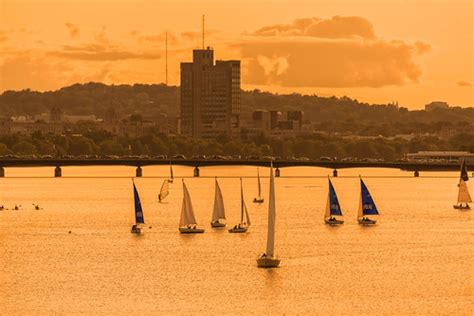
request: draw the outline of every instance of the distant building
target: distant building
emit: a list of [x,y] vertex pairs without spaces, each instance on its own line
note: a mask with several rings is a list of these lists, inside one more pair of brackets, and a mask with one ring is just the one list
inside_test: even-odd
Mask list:
[[445,102],[439,101],[435,101],[425,105],[425,110],[428,111],[432,111],[436,109],[447,109],[449,108],[449,104]]
[[253,112],[250,118],[242,122],[242,137],[252,137],[260,135],[277,138],[290,138],[310,133],[308,129],[303,127],[303,111],[288,111],[286,114],[286,120],[282,120],[282,113],[279,111],[270,111],[258,110]]
[[240,61],[236,60],[224,61],[217,60],[214,65],[213,50],[209,48],[203,49],[193,50],[193,62],[189,62],[181,63],[181,113],[180,117],[181,125],[181,133],[189,136],[201,138],[214,138],[222,134],[231,135],[238,129],[239,125],[241,100],[240,81]]
[[474,153],[463,151],[421,151],[417,153],[410,153],[406,154],[406,158],[410,161],[418,161],[422,160],[425,161],[436,160],[456,162],[460,162],[463,160],[471,164],[474,164]]

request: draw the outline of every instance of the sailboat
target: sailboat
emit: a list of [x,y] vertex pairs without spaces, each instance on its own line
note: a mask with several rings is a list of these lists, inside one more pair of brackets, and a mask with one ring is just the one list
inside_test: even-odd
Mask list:
[[258,197],[254,198],[253,203],[263,203],[264,201],[264,200],[261,194],[261,183],[259,173],[259,169],[257,168],[258,187]]
[[174,179],[173,170],[171,162],[171,160],[169,164],[170,168],[170,178],[168,179],[169,183],[173,183]]
[[271,163],[270,172],[270,184],[268,216],[268,226],[267,243],[266,252],[262,254],[258,257],[257,262],[258,267],[271,268],[276,267],[280,264],[280,260],[274,253],[275,231],[275,222],[276,218],[275,209],[275,192],[274,183],[273,166]]
[[144,222],[143,212],[141,203],[139,195],[134,182],[132,181],[133,185],[134,197],[135,217],[135,223],[131,228],[131,233],[137,234],[141,234],[142,227],[140,226],[145,223]]
[[215,197],[214,202],[213,213],[211,222],[211,226],[214,227],[224,227],[226,226],[225,209],[224,205],[223,196],[218,182],[216,177],[215,182]]
[[169,195],[169,179],[165,179],[162,184],[160,192],[158,195],[158,199],[160,203]]
[[189,192],[183,179],[183,198],[181,214],[179,228],[180,233],[184,234],[199,233],[203,233],[204,229],[197,228],[197,225]]
[[377,222],[373,217],[369,218],[368,216],[372,216],[379,215],[377,208],[365,184],[360,177],[361,191],[358,212],[358,220],[359,224],[367,226],[368,225],[373,225]]
[[[230,234],[231,233],[243,233],[247,231],[248,230],[248,226],[250,226],[250,220],[247,208],[245,204],[243,192],[242,178],[240,178],[241,190],[241,214],[240,223],[236,225],[232,228],[228,230]],[[244,219],[244,213],[245,215],[245,222]]]
[[466,163],[464,160],[463,163],[461,167],[461,173],[459,182],[458,187],[459,187],[457,204],[453,205],[454,209],[466,210],[470,210],[470,208],[469,203],[473,203],[466,183],[469,179],[468,174]]
[[325,223],[330,225],[332,226],[342,224],[345,222],[341,219],[336,217],[336,216],[341,217],[343,216],[337,195],[331,181],[328,176],[329,185],[329,189],[328,196],[325,213]]

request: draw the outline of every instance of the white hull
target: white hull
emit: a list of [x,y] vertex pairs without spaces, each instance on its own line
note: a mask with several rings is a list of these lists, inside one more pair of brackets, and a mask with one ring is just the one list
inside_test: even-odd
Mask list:
[[179,230],[181,234],[189,234],[204,233],[205,230],[203,229],[195,228],[179,227]]
[[453,205],[454,210],[455,209],[464,210],[469,210],[471,209],[469,205]]
[[344,223],[344,220],[336,219],[325,218],[325,223],[331,226],[333,226],[340,225]]
[[257,259],[257,263],[258,267],[265,268],[271,268],[278,267],[280,263],[280,259],[276,258],[278,257],[273,257],[261,256]]
[[132,226],[131,231],[132,234],[141,234],[142,229],[140,227]]
[[359,218],[358,221],[359,224],[365,226],[371,226],[376,224],[376,220],[365,218]]
[[240,227],[234,227],[228,230],[229,233],[243,233],[247,232],[248,228],[247,226],[244,226]]
[[222,222],[216,221],[218,222],[211,222],[211,227],[215,228],[219,228],[227,226],[225,225],[227,224]]

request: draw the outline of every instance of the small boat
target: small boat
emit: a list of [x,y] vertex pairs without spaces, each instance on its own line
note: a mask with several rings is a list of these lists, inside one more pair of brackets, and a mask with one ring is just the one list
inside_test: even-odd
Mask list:
[[[251,225],[249,216],[247,208],[244,199],[243,191],[242,178],[240,178],[241,190],[241,215],[240,222],[232,228],[227,231],[230,233],[243,233],[247,232],[249,226]],[[244,219],[244,213],[245,215],[245,222]]]
[[469,203],[473,203],[466,183],[469,179],[468,174],[466,163],[467,162],[463,161],[460,178],[458,186],[459,190],[458,191],[458,195],[457,204],[453,205],[454,209],[465,210],[469,210],[471,209]]
[[139,195],[134,182],[132,179],[133,185],[134,197],[135,217],[135,223],[131,228],[131,233],[137,234],[141,234],[142,228],[141,226],[144,224],[144,220],[142,207]]
[[377,208],[365,184],[361,178],[360,180],[361,188],[361,192],[358,211],[358,223],[365,226],[375,225],[376,221],[373,217],[369,218],[368,216],[374,216],[379,215]]
[[165,179],[161,187],[160,192],[158,195],[158,201],[161,203],[169,194],[169,179]]
[[225,209],[224,205],[223,196],[218,182],[216,177],[215,182],[215,196],[213,209],[213,213],[211,222],[211,226],[214,228],[225,227],[226,225]]
[[268,216],[268,226],[267,243],[266,252],[262,254],[258,257],[257,262],[258,267],[269,268],[278,267],[280,263],[280,259],[274,254],[275,232],[275,223],[276,219],[275,204],[275,192],[274,183],[273,166],[271,162],[270,173],[270,184]]
[[204,229],[197,228],[197,225],[189,192],[183,179],[183,198],[179,228],[180,233],[185,234],[204,233]]
[[173,170],[171,162],[171,160],[169,164],[170,168],[170,178],[168,180],[169,183],[173,183],[174,179]]
[[329,189],[328,196],[325,213],[325,223],[330,225],[333,226],[342,224],[345,222],[339,217],[343,217],[340,205],[338,199],[337,195],[330,179],[328,177],[329,185]]
[[257,168],[258,187],[258,197],[256,197],[253,199],[253,203],[263,203],[264,201],[264,200],[261,194],[261,183],[259,173],[259,169]]

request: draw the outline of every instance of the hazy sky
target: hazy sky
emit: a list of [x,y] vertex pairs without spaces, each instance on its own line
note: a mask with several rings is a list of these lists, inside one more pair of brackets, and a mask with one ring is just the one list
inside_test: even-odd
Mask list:
[[0,0],[0,91],[15,89],[53,90],[76,82],[98,81],[108,83],[159,83],[165,80],[164,33],[169,32],[169,84],[179,84],[179,61],[191,61],[192,49],[201,47],[201,15],[206,14],[206,44],[214,48],[216,59],[242,59],[242,84],[244,89],[258,89],[280,92],[299,92],[322,95],[350,96],[366,102],[383,103],[395,101],[410,108],[419,108],[432,100],[443,100],[453,105],[474,106],[474,0],[273,0],[269,1],[225,0],[31,0]]

